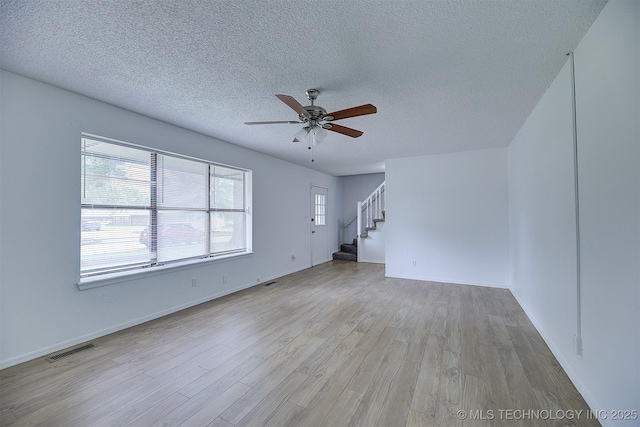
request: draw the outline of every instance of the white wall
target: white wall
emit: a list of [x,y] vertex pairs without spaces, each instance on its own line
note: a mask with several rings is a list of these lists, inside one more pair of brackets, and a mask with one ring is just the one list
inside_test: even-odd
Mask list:
[[[567,64],[549,88],[509,148],[509,184],[511,255],[511,273],[512,291],[531,315],[538,319],[536,326],[561,345],[562,353],[572,351],[572,338],[576,331],[576,238],[575,227],[572,118],[572,108],[569,65]],[[535,314],[530,311],[535,306]]]
[[385,230],[386,276],[445,282],[502,287],[508,287],[509,265],[507,160],[507,148],[494,149],[409,158],[391,159],[386,162],[386,217]]
[[376,173],[374,174],[367,174],[347,176],[343,176],[339,178],[340,185],[343,191],[342,196],[342,214],[343,232],[342,243],[351,243],[357,232],[357,221],[353,221],[349,226],[349,222],[355,218],[357,214],[357,202],[365,200],[381,183],[385,181],[385,173]]
[[[0,253],[0,368],[26,360],[240,289],[310,266],[310,184],[329,188],[330,216],[330,247],[332,251],[338,248],[338,222],[342,215],[341,194],[336,178],[235,146],[4,71],[0,71],[1,102],[0,165]],[[132,281],[82,291],[78,290],[80,251],[80,132],[86,132],[253,170],[253,255],[232,260],[208,264]],[[191,278],[197,278],[198,287],[191,287]],[[222,284],[222,274],[228,275],[228,284]]]
[[[593,410],[640,410],[640,85],[640,2],[611,0],[575,50],[580,220],[581,299],[583,355],[579,356],[572,345],[578,322],[575,223],[573,176],[570,67],[566,65],[549,88],[509,148],[511,249],[513,292]],[[635,425],[638,421],[616,422],[609,416],[602,425]]]
[[367,238],[360,238],[358,241],[358,250],[359,262],[375,263],[384,264],[386,260],[385,253],[385,222],[376,222],[376,230],[369,230]]

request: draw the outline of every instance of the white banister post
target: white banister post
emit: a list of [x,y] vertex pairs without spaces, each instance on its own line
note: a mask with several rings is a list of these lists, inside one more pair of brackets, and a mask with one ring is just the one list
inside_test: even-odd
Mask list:
[[358,201],[360,202],[357,202],[357,232],[356,237],[359,239],[362,231],[362,202]]
[[377,189],[374,194],[374,205],[372,211],[372,221],[377,218],[378,200],[378,196]]

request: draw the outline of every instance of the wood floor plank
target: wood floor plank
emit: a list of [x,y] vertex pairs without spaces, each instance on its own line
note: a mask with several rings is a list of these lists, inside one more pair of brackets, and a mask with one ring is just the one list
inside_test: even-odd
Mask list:
[[0,425],[4,426],[7,425],[15,423],[18,419],[9,409],[5,409],[0,411]]
[[242,383],[236,383],[231,387],[212,399],[205,399],[198,401],[191,399],[168,414],[157,422],[152,425],[156,427],[162,426],[166,427],[171,426],[201,426],[207,424],[219,416],[223,411],[240,398],[252,388]]
[[425,299],[421,306],[420,316],[417,322],[414,333],[411,339],[409,348],[406,356],[407,360],[419,363],[422,361],[427,340],[431,332],[431,327],[433,320],[437,302],[438,293],[434,286],[428,282],[424,285],[427,289],[425,291]]
[[493,407],[490,398],[490,391],[486,382],[482,378],[478,378],[472,375],[461,374],[460,401],[460,407],[465,411],[466,419],[457,416],[459,425],[471,425],[479,427],[489,427],[494,426],[499,423],[492,414]]
[[240,380],[244,383],[253,387],[266,380],[272,381],[275,379],[287,377],[293,371],[319,347],[325,342],[325,339],[313,336],[313,332],[308,333],[302,334],[293,341],[289,345],[260,365]]
[[440,291],[440,298],[437,303],[434,322],[432,324],[431,333],[444,337],[446,344],[446,349],[454,353],[460,354],[462,337],[461,330],[461,286],[452,286],[447,290]]
[[510,337],[502,316],[488,315],[491,328],[492,340],[493,344],[496,348],[500,359],[503,364],[512,364],[522,366],[512,341]]
[[369,336],[360,341],[362,346],[354,351],[342,366],[329,378],[303,411],[290,421],[286,426],[315,426],[320,425],[332,409],[346,388],[347,384],[353,377],[357,370],[362,364],[366,356],[373,347],[376,336]]
[[190,398],[195,396],[202,391],[210,387],[218,388],[221,387],[226,388],[239,380],[265,362],[265,359],[249,354],[227,360],[226,362],[209,371],[197,379],[187,384],[179,390],[180,393]]
[[361,401],[363,397],[363,393],[358,393],[345,388],[343,392],[320,425],[324,427],[331,427],[348,425]]
[[210,423],[205,426],[207,427],[233,427],[233,425],[218,417],[219,418],[216,418]]
[[382,412],[377,423],[380,427],[395,425],[404,425],[408,418],[420,366],[419,364],[405,360],[403,360],[391,383],[382,407]]
[[[481,417],[499,409],[588,411],[588,407],[509,290],[385,277],[384,265],[334,261],[281,277],[269,286],[255,286],[92,341],[97,347],[51,363],[38,359],[0,371],[0,425],[13,427],[27,425],[125,426],[138,427],[180,425],[224,427],[261,425],[303,427],[344,425],[389,426],[547,426],[545,420],[491,420]],[[568,425],[591,427],[599,423],[585,418]],[[460,409],[475,417],[462,420]]]
[[[530,384],[526,374],[522,366],[516,365],[508,365],[503,366],[507,383],[513,404],[513,408],[498,408],[501,409],[512,409],[529,410],[533,411],[541,409],[533,389]],[[530,426],[546,426],[545,422],[541,420],[527,420],[526,424],[523,420],[514,420],[514,425]]]
[[[547,373],[549,378],[553,385],[553,392],[561,402],[563,408],[570,411],[575,414],[585,414],[589,413],[590,409],[580,393],[576,390],[571,381],[557,360],[553,356],[537,354],[543,368]],[[600,424],[597,421],[589,418],[586,414],[576,419],[576,425],[581,426],[596,426]]]
[[425,415],[430,420],[429,424],[435,424],[436,410],[438,402],[438,393],[444,354],[444,338],[435,334],[431,334],[428,338],[425,348],[423,360],[421,361],[415,389],[412,398],[411,409]]
[[[355,324],[349,320],[342,328],[331,335],[327,336],[325,342],[312,354],[305,360],[300,365],[297,369],[299,372],[311,375],[322,365],[325,364],[327,359],[333,356],[334,352],[342,353],[349,352],[352,347],[348,344],[354,340],[354,345],[364,335],[354,331]],[[323,337],[317,334],[318,337]]]
[[188,399],[188,398],[178,393],[174,393],[169,396],[155,405],[144,411],[139,415],[124,425],[130,427],[149,426],[155,423],[166,415],[185,403]]
[[438,401],[436,411],[436,420],[435,425],[443,427],[452,426],[456,426],[461,422],[457,415],[459,410],[465,410],[461,406],[461,395],[462,391],[461,376],[459,365],[459,354],[444,349],[438,388]]
[[[296,368],[326,340],[313,336],[314,329],[300,335],[296,340],[292,341],[291,345],[242,378],[240,381],[245,384],[254,386],[250,393],[223,413],[220,417],[235,425],[268,394],[282,383],[286,379],[291,377]],[[308,376],[304,374],[298,373],[297,379],[305,380]]]
[[405,425],[407,427],[435,427],[435,418],[431,416],[414,410],[410,410],[409,415],[407,421]]
[[[385,354],[379,366],[376,370],[369,373],[372,377],[369,387],[365,390],[363,399],[361,400],[349,425],[356,426],[373,426],[378,423],[388,397],[389,390],[398,371],[402,365],[408,348],[408,343],[402,342],[394,341]],[[404,363],[415,365],[412,361]]]
[[483,409],[490,409],[497,411],[498,409],[513,408],[514,406],[508,387],[503,367],[496,347],[488,344],[480,344],[478,347],[482,356],[482,360],[485,362],[482,367],[482,375],[481,379],[487,384],[489,392],[488,397],[487,404]]
[[213,420],[217,418],[229,407],[245,395],[250,389],[250,388],[241,383],[237,383],[214,400],[199,408],[188,418],[179,425],[184,426],[201,426],[209,424]]
[[551,391],[554,387],[552,382],[548,375],[546,370],[534,351],[526,334],[521,327],[506,326],[514,343],[515,348],[525,373],[532,387]]
[[180,388],[202,376],[207,371],[202,368],[197,366],[187,372],[183,372],[180,376],[170,375],[156,378],[145,384],[146,390],[141,387],[129,393],[125,393],[119,398],[89,413],[84,417],[79,418],[69,425],[91,425],[95,426],[102,425],[107,426],[124,425],[160,403],[170,396],[175,394]]
[[105,388],[106,384],[100,383],[99,385],[86,390],[88,394],[78,393],[61,400],[50,399],[50,404],[36,411],[19,417],[18,424],[29,425],[63,425],[71,422],[85,415],[117,398],[120,394],[119,390],[133,390],[145,383],[151,380],[151,378],[143,374],[132,376],[124,374],[116,378],[113,382],[109,382],[109,387]]
[[305,409],[285,400],[279,406],[263,424],[264,427],[279,427],[283,426],[290,425],[293,420],[299,417],[300,413]]
[[373,373],[377,371],[387,353],[388,348],[394,343],[394,338],[397,333],[397,328],[387,327],[379,336],[374,346],[357,370],[351,379],[347,387],[351,390],[361,393],[365,393],[370,384],[373,379]]
[[289,401],[302,407],[306,407],[316,394],[324,385],[331,375],[336,372],[350,355],[351,351],[362,337],[363,333],[353,332],[347,336],[335,350],[317,367],[308,371],[309,378],[288,398]]
[[[540,406],[544,410],[549,411],[548,413],[552,415],[547,418],[555,418],[553,414],[563,413],[566,409],[560,398],[555,393],[544,390],[539,390],[534,388],[533,391]],[[556,420],[547,420],[550,421],[558,421],[563,426],[576,426],[576,420],[563,417]]]
[[[266,424],[276,412],[282,402],[288,401],[288,399],[295,390],[308,379],[308,375],[302,374],[298,372],[293,372],[287,377],[281,383],[263,398],[243,417],[238,422],[232,422],[235,420],[228,420],[238,427],[246,427]],[[239,405],[244,405],[245,409],[252,406],[246,404],[243,398],[243,402]],[[222,418],[226,419],[223,414]]]

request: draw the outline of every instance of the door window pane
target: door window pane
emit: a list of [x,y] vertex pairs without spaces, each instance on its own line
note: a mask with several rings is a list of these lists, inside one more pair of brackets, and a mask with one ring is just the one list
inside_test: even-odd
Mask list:
[[321,194],[315,194],[315,226],[324,226],[326,221],[326,211],[325,213],[326,205],[326,199],[325,195]]

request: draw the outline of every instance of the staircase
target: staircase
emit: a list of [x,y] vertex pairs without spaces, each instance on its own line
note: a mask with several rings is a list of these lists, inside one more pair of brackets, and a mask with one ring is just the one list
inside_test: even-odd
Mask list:
[[365,238],[369,236],[369,231],[373,231],[378,229],[378,223],[386,221],[385,220],[385,212],[383,209],[380,213],[381,218],[375,218],[371,219],[371,223],[370,224],[365,226],[363,231],[360,235],[361,238]]
[[357,261],[358,260],[357,253],[358,249],[357,244],[357,238],[354,238],[352,244],[341,244],[341,250],[332,254],[333,261],[334,260]]
[[[358,202],[357,209],[357,227],[358,233],[354,239],[352,244],[341,244],[341,250],[333,254],[333,260],[341,260],[384,263],[384,237],[379,224],[385,222],[385,181],[363,202]],[[360,257],[358,255],[358,242],[362,238],[362,245]],[[375,231],[377,236],[375,238],[369,233]]]

